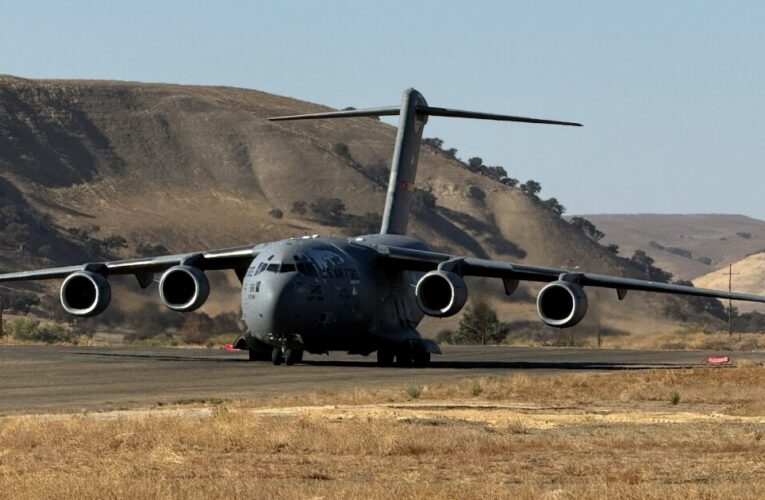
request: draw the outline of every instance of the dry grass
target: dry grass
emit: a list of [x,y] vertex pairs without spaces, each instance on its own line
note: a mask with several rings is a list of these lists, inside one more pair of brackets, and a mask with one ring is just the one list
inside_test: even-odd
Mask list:
[[[732,368],[536,376],[513,375],[423,387],[414,403],[404,387],[285,397],[261,402],[226,402],[201,411],[189,406],[171,407],[172,413],[101,415],[8,417],[0,423],[0,497],[5,498],[186,498],[394,498],[584,498],[703,498],[730,497],[753,498],[765,496],[765,407],[765,369],[759,366]],[[682,396],[676,407],[668,400],[673,390]]]

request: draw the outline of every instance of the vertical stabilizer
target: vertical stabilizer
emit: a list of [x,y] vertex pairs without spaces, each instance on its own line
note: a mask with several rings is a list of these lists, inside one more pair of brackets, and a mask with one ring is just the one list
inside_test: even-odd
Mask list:
[[400,123],[398,128],[381,230],[381,234],[391,234],[406,235],[409,217],[414,194],[414,184],[417,171],[418,158],[424,128],[429,116],[465,118],[538,124],[581,126],[579,123],[459,110],[446,108],[429,107],[423,95],[411,87],[404,92],[401,106],[361,109],[357,109],[275,117],[268,118],[272,121],[279,121],[369,117],[400,115]]
[[417,112],[418,108],[427,108],[427,104],[423,96],[417,91],[411,88],[404,91],[400,112],[400,119],[393,156],[386,200],[381,229],[381,234],[406,234],[414,191],[414,184],[417,171],[418,159],[423,130],[427,120],[427,114]]

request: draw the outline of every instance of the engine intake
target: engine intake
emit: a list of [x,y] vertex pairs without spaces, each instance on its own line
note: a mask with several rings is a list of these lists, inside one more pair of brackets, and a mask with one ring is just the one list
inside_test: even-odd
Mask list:
[[539,316],[546,324],[554,327],[563,328],[571,327],[579,323],[585,316],[588,306],[587,296],[583,288],[577,284],[565,281],[556,281],[548,284],[540,291],[537,297],[537,307]]
[[62,284],[60,290],[60,299],[62,306],[66,312],[72,315],[82,317],[91,317],[102,313],[109,305],[111,298],[111,289],[107,279],[103,275],[88,271],[78,271],[69,275]]
[[203,305],[208,298],[210,289],[209,282],[203,271],[193,266],[181,265],[170,268],[162,275],[159,285],[159,292],[163,304],[171,310],[182,312],[194,311]]
[[468,293],[466,285],[461,275],[448,271],[436,270],[427,273],[418,281],[415,291],[418,307],[427,315],[435,317],[449,317],[459,312],[466,303]]

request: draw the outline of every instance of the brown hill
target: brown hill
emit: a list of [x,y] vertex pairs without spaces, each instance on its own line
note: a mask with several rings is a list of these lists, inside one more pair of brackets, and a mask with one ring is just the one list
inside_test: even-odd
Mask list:
[[[7,235],[0,243],[3,270],[79,262],[83,259],[132,256],[142,247],[160,244],[173,252],[218,247],[316,233],[351,233],[346,224],[290,211],[295,202],[313,202],[322,196],[342,199],[348,215],[342,221],[368,222],[378,217],[384,205],[386,174],[395,128],[369,118],[291,123],[268,123],[267,116],[326,110],[322,106],[252,90],[230,88],[99,81],[33,81],[12,77],[0,77],[0,173],[6,186],[19,194],[17,211],[39,214],[42,221],[22,248]],[[607,273],[636,274],[630,266],[582,234],[532,196],[475,172],[437,148],[423,147],[417,183],[422,199],[410,231],[441,249],[459,253],[555,266],[573,263],[583,269]],[[617,307],[615,294],[593,291],[589,319],[579,331],[592,330],[600,321],[609,328],[646,332],[677,325],[679,318],[696,318],[705,323],[716,323],[709,315],[696,316],[686,300],[635,293]],[[495,293],[492,299],[504,320],[537,318],[527,295],[507,300]],[[236,310],[239,302],[233,278],[227,287],[220,279],[210,299],[209,311]],[[137,286],[129,281],[114,292],[115,300],[128,308],[135,303]],[[457,324],[456,319],[428,321],[423,329],[428,333]],[[127,247],[105,245],[108,237],[125,239]],[[499,292],[500,283],[486,284],[492,292]]]
[[742,259],[746,256],[765,249],[765,222],[740,215],[718,214],[598,214],[582,216],[595,224],[605,235],[602,242],[606,244],[613,243],[619,245],[621,255],[632,255],[637,248],[643,250],[655,260],[657,266],[672,273],[676,279],[691,280]]
[[[765,295],[765,251],[747,257],[732,264],[732,287],[735,291]],[[729,272],[730,268],[726,266],[693,280],[695,286],[727,289],[729,284],[729,278],[725,273]],[[765,306],[758,304],[740,303],[735,305],[741,312],[756,311],[765,313]]]

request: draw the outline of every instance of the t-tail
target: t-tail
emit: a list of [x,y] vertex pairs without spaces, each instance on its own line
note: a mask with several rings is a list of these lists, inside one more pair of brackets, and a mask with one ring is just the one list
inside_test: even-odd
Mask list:
[[573,126],[583,126],[578,123],[540,119],[430,107],[421,93],[411,88],[404,91],[401,106],[339,111],[268,118],[273,121],[337,118],[370,117],[401,115],[392,160],[385,208],[380,233],[406,235],[412,201],[420,147],[424,128],[429,116],[454,117],[541,124]]

